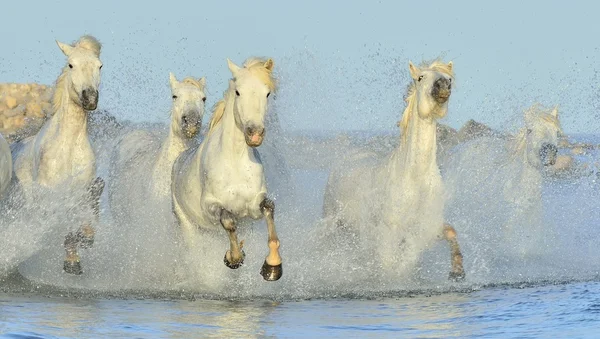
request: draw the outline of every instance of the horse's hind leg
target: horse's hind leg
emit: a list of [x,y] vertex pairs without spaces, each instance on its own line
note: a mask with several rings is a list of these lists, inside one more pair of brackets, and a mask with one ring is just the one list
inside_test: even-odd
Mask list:
[[273,201],[267,198],[266,197],[260,205],[261,210],[266,220],[268,231],[268,238],[269,254],[266,258],[260,272],[264,279],[268,281],[275,281],[281,278],[282,274],[282,259],[279,253],[280,242],[276,232],[274,218],[274,212],[275,206]]
[[448,242],[450,246],[451,254],[451,263],[452,267],[449,275],[449,279],[457,281],[465,279],[465,274],[463,266],[463,257],[457,239],[457,235],[456,231],[452,226],[448,224],[444,224],[443,229],[443,233],[444,237]]
[[246,254],[242,251],[243,245],[243,241],[239,242],[238,241],[236,230],[236,222],[233,214],[228,211],[223,209],[220,215],[220,221],[224,229],[228,232],[230,243],[230,250],[227,251],[224,258],[224,262],[226,266],[232,269],[236,269],[240,267],[243,263]]
[[99,218],[100,204],[100,198],[104,188],[104,182],[102,178],[97,177],[88,188],[88,195],[86,199],[90,203],[93,214],[93,221],[86,223],[79,228],[76,233],[70,232],[65,238],[64,245],[66,252],[66,257],[63,268],[66,273],[79,275],[82,274],[82,269],[79,255],[77,249],[78,247],[85,248],[89,248],[93,246],[95,234],[95,230],[92,226],[92,222],[96,222]]

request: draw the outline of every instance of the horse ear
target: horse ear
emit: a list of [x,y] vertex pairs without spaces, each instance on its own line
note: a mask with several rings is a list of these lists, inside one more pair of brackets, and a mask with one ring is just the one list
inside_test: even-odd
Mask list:
[[203,77],[198,80],[202,87],[204,88],[206,85],[206,79],[207,78]]
[[264,64],[264,67],[271,72],[272,72],[274,67],[274,63],[273,59],[269,58]]
[[64,54],[68,57],[72,52],[74,48],[74,47],[56,40],[56,42],[58,46]]
[[559,105],[556,105],[551,112],[551,115],[556,118],[558,118],[558,113]]
[[171,88],[174,88],[177,84],[178,82],[176,78],[172,72],[170,72],[169,75],[169,80]]
[[240,69],[241,68],[234,63],[228,58],[227,59],[228,67],[234,77],[236,77],[236,76]]
[[415,66],[410,60],[409,62],[409,68],[411,76],[413,80],[417,80],[421,71],[420,70],[417,66]]
[[453,70],[453,62],[451,61],[449,62],[448,62],[447,66],[451,73]]

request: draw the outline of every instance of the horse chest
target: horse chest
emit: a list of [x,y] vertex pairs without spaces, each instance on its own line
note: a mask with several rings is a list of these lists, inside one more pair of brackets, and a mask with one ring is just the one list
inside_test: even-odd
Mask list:
[[208,194],[220,201],[224,208],[240,216],[245,216],[250,215],[254,217],[258,214],[258,205],[261,199],[266,193],[264,178],[261,164],[249,162],[247,163],[238,163],[220,167],[220,170],[211,171],[207,177],[207,183],[211,183],[208,188]]
[[40,147],[39,152],[39,162],[37,168],[37,181],[43,184],[53,186],[69,180],[74,183],[82,183],[87,184],[92,180],[95,174],[95,158],[89,142],[74,142],[71,144],[56,142]]

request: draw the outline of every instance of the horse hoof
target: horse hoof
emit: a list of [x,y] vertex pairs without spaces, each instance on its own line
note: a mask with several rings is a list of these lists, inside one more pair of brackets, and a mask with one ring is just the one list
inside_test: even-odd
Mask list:
[[268,281],[276,281],[280,279],[282,275],[282,264],[280,264],[273,266],[270,265],[265,261],[261,269],[260,273],[265,280]]
[[81,265],[79,261],[74,261],[76,262],[65,260],[64,262],[63,269],[65,273],[76,275],[80,275],[83,273]]
[[229,251],[225,254],[224,258],[224,262],[227,267],[231,269],[236,269],[242,266],[244,261],[245,255],[245,253],[242,249],[242,258],[239,262],[235,263],[231,263],[227,258],[227,253],[229,253]]
[[458,272],[452,271],[450,273],[448,279],[452,281],[459,282],[464,280],[465,278],[465,274],[462,270]]

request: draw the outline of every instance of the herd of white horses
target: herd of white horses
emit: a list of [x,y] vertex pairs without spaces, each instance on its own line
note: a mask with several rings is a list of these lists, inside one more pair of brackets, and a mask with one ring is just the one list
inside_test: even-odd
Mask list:
[[[191,251],[195,248],[199,232],[218,234],[223,227],[231,244],[224,256],[225,265],[234,270],[244,263],[243,241],[238,240],[237,228],[264,217],[268,231],[268,253],[260,272],[265,281],[277,281],[282,275],[282,261],[274,216],[275,204],[268,196],[264,170],[258,148],[267,136],[265,121],[270,95],[276,91],[277,84],[273,75],[274,63],[272,59],[249,58],[241,67],[227,59],[232,76],[222,99],[215,105],[207,133],[199,137],[205,110],[205,79],[187,78],[180,81],[170,74],[172,101],[170,129],[167,137],[159,140],[148,131],[136,130],[122,136],[112,154],[107,188],[111,212],[122,218],[136,219],[137,208],[116,203],[135,190],[139,205],[151,199],[164,209],[155,213],[173,213],[178,223],[180,234]],[[449,191],[465,196],[475,195],[476,178],[500,181],[497,187],[518,186],[522,191],[511,190],[505,201],[522,211],[523,215],[513,214],[516,219],[528,215],[532,195],[540,195],[541,169],[556,161],[558,138],[561,132],[557,109],[549,110],[534,107],[526,112],[526,126],[511,140],[499,140],[497,144],[506,143],[507,162],[518,164],[506,177],[495,177],[494,171],[485,176],[464,174],[482,170],[472,166],[477,156],[485,157],[490,140],[480,139],[457,148],[444,166],[445,176],[443,180],[437,158],[436,132],[437,120],[446,117],[454,79],[453,64],[437,61],[419,66],[409,63],[411,81],[401,122],[401,137],[398,147],[389,155],[361,152],[347,156],[331,173],[325,190],[324,215],[339,231],[362,235],[375,229],[395,240],[379,244],[382,265],[391,267],[404,258],[387,255],[396,252],[420,253],[438,239],[444,239],[450,244],[451,258],[450,279],[460,280],[466,277],[456,229],[444,220],[445,199]],[[64,272],[77,275],[83,272],[78,249],[93,246],[96,227],[99,221],[100,199],[105,187],[104,180],[96,175],[96,158],[88,136],[88,113],[97,108],[101,78],[100,43],[92,36],[84,36],[72,45],[57,42],[68,60],[57,80],[52,101],[54,113],[37,134],[9,146],[0,135],[0,194],[21,194],[26,202],[36,201],[36,187],[66,190],[80,201],[90,219],[66,233],[64,244],[66,255],[63,266]],[[129,180],[141,171],[147,171],[148,182]],[[443,181],[453,182],[449,190],[444,190]],[[153,152],[146,151],[155,144]]]

